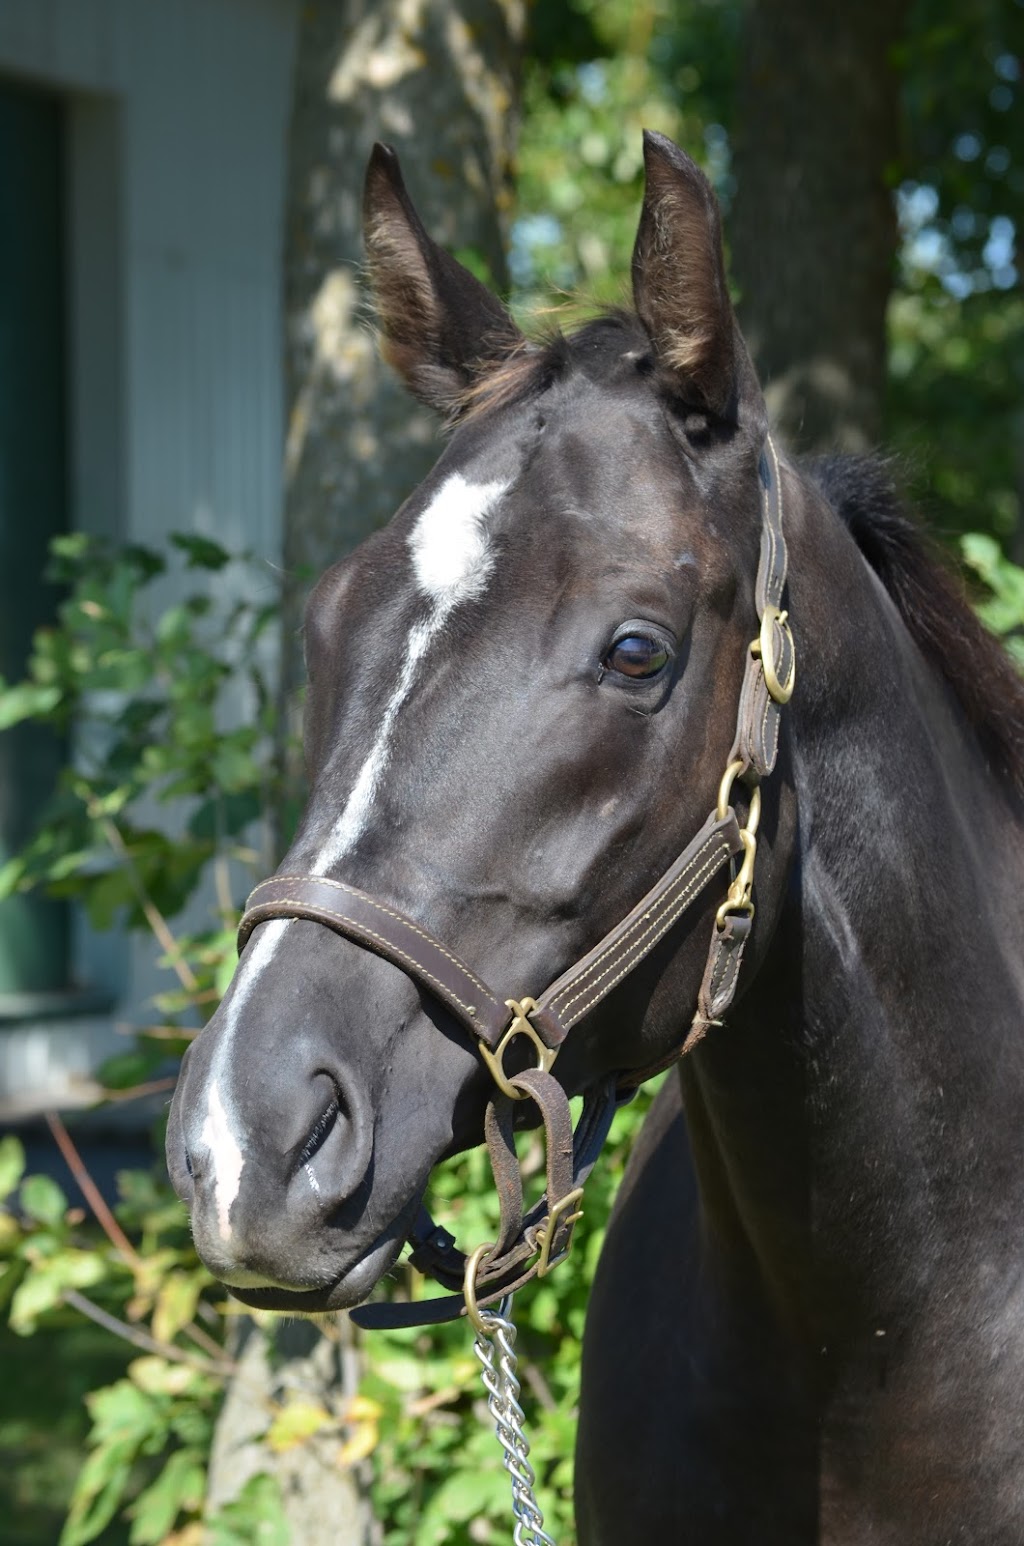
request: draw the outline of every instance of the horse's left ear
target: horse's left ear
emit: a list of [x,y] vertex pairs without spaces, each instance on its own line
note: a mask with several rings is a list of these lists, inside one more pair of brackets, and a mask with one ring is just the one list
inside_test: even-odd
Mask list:
[[506,308],[473,275],[432,240],[422,224],[405,187],[397,155],[393,149],[378,142],[372,152],[366,173],[363,208],[365,248],[385,355],[417,398],[436,409],[449,412],[488,363],[504,358],[524,340]]
[[658,365],[677,382],[682,395],[720,417],[729,414],[737,398],[739,340],[725,274],[719,206],[712,187],[695,162],[664,135],[644,131],[644,151],[646,180],[642,212],[632,260],[632,273],[635,307],[651,338]]

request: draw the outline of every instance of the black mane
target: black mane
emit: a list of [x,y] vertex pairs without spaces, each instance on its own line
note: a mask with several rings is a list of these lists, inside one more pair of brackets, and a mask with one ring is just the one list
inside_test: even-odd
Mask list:
[[830,455],[803,461],[800,467],[823,492],[892,598],[911,635],[927,659],[949,685],[994,767],[1024,795],[1024,680],[998,640],[982,625],[968,602],[964,584],[906,506],[894,479],[892,464],[877,456]]

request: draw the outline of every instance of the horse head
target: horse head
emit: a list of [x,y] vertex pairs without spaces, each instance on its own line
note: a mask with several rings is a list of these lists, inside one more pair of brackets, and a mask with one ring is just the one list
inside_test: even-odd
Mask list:
[[[754,593],[763,533],[764,402],[728,297],[716,198],[697,166],[664,137],[645,136],[646,187],[632,265],[635,311],[604,314],[569,335],[528,343],[500,302],[429,238],[406,192],[394,153],[378,145],[368,166],[365,237],[385,353],[413,393],[446,415],[452,432],[434,469],[386,527],[322,576],[308,604],[305,749],[311,793],[294,842],[272,886],[280,900],[294,875],[378,908],[358,938],[322,926],[329,908],[251,916],[247,941],[226,998],[187,1054],[171,1112],[167,1158],[205,1263],[247,1304],[285,1309],[330,1309],[357,1304],[396,1260],[432,1169],[443,1157],[479,1143],[494,1082],[465,1023],[424,972],[404,971],[395,929],[430,940],[503,998],[539,994],[599,942],[665,872],[716,804],[760,610]],[[621,981],[609,981],[559,1049],[552,1075],[569,1095],[653,1066],[678,1051],[692,1016],[726,882],[694,893],[687,909]],[[758,918],[748,960],[762,952],[778,906],[787,852],[775,797],[762,817]],[[373,917],[391,947],[375,953]]]

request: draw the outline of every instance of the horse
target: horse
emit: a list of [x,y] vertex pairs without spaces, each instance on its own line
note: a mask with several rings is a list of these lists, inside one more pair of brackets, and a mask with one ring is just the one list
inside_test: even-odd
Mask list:
[[[456,1259],[443,1231],[416,1234],[424,1185],[440,1160],[488,1138],[506,1214],[500,1247],[466,1288],[495,1293],[564,1255],[609,1110],[654,1068],[679,1064],[657,1095],[627,1168],[594,1282],[584,1343],[577,1467],[578,1536],[588,1546],[631,1540],[770,1546],[1017,1546],[1024,1537],[1024,962],[1024,688],[904,509],[885,463],[865,458],[798,461],[779,448],[729,297],[716,196],[694,162],[663,136],[646,134],[643,202],[632,262],[633,305],[529,341],[500,302],[426,234],[390,149],[376,146],[366,174],[365,242],[384,352],[414,394],[446,416],[451,432],[435,468],[390,522],[318,581],[306,610],[308,802],[289,855],[246,912],[234,982],[186,1056],[169,1117],[167,1161],[204,1262],[243,1304],[301,1313],[359,1306],[396,1261],[407,1235],[438,1269]],[[507,1165],[513,1128],[542,1121],[550,1152],[547,1210],[525,1215]],[[561,1101],[581,1091],[591,1103],[585,1134],[567,1138]]]

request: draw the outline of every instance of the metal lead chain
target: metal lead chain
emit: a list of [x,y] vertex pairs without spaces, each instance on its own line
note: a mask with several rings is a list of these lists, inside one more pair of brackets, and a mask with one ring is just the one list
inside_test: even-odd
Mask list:
[[535,1476],[528,1459],[529,1447],[523,1430],[524,1414],[519,1401],[520,1385],[517,1377],[516,1328],[511,1317],[512,1299],[510,1294],[495,1307],[476,1311],[474,1351],[482,1367],[482,1378],[487,1394],[487,1402],[503,1452],[503,1463],[510,1476],[515,1524],[513,1539],[515,1546],[554,1546],[553,1539],[543,1530],[543,1515],[534,1495]]

